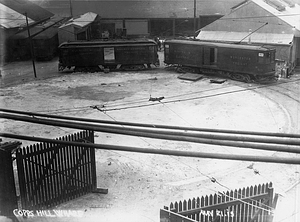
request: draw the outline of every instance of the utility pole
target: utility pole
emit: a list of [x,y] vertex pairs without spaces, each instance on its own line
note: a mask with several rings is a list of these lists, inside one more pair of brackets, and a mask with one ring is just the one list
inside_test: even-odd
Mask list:
[[72,4],[72,0],[69,0],[70,8],[70,14],[72,18],[73,16]]
[[28,36],[30,44],[30,48],[32,61],[34,73],[34,77],[37,78],[35,65],[34,56],[35,58],[34,52],[32,40],[30,33],[27,14],[25,11],[26,22],[28,35]]
[[196,0],[194,0],[194,40],[196,37]]

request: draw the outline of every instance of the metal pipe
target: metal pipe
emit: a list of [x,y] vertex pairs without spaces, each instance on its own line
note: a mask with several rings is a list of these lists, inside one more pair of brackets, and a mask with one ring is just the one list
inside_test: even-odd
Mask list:
[[102,126],[91,124],[76,123],[72,123],[64,121],[42,119],[19,116],[7,114],[0,114],[0,117],[10,119],[35,123],[56,126],[71,128],[79,129],[83,129],[96,131],[110,133],[120,134],[134,136],[146,137],[150,138],[170,140],[191,142],[216,145],[229,146],[243,148],[261,149],[264,150],[285,152],[300,153],[300,147],[290,146],[285,145],[267,144],[247,142],[237,141],[230,141],[209,139],[193,137],[189,136],[185,136],[184,133],[180,136],[181,135],[172,135],[172,132],[168,132],[168,133],[155,130],[135,129],[126,127],[106,126]]
[[0,132],[0,136],[4,137],[9,138],[24,140],[44,142],[67,145],[72,146],[80,146],[89,148],[93,148],[107,150],[112,150],[132,152],[145,153],[179,156],[188,157],[205,158],[216,159],[237,160],[241,161],[262,162],[274,163],[293,164],[300,164],[300,158],[272,157],[274,156],[258,156],[244,155],[224,154],[208,153],[188,151],[183,151],[160,149],[147,148],[143,148],[124,146],[110,145],[100,144],[86,143],[74,142],[59,140],[50,139],[46,138],[17,135],[5,133]]
[[[276,138],[278,137],[270,138],[263,137],[245,136],[228,134],[213,134],[206,132],[201,132],[193,133],[195,132],[177,131],[172,131],[153,129],[138,129],[138,131],[163,134],[170,135],[175,135],[189,137],[203,138],[210,139],[214,139],[225,140],[249,142],[260,143],[271,143],[289,145],[295,145],[299,146],[300,144],[300,140],[289,138]],[[124,127],[122,126],[102,126],[103,127],[107,127],[117,129],[124,129]],[[125,129],[130,130],[137,130],[136,128],[132,128],[128,127]],[[65,123],[69,123],[71,122],[67,122]],[[239,146],[243,146],[243,143],[242,145]],[[95,126],[94,123],[93,126]],[[0,116],[1,118],[1,113]]]
[[265,132],[243,131],[232,130],[216,129],[201,128],[187,127],[175,126],[155,124],[136,123],[128,122],[117,121],[101,120],[84,118],[72,117],[56,115],[45,114],[30,112],[12,110],[0,108],[1,113],[2,112],[13,113],[26,115],[33,116],[37,116],[50,118],[59,119],[79,121],[106,124],[119,125],[126,126],[147,127],[157,129],[159,128],[164,129],[180,130],[187,131],[196,131],[216,133],[233,134],[237,134],[246,135],[248,134],[252,136],[266,136],[277,137],[296,138],[300,138],[300,134],[293,134],[279,133]]

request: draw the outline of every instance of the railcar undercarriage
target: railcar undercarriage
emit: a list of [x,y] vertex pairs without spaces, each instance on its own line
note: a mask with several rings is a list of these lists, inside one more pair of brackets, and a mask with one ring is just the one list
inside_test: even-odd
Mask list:
[[219,70],[204,68],[185,66],[171,64],[173,65],[166,65],[169,67],[174,67],[177,72],[182,73],[188,72],[192,73],[211,74],[217,74],[223,76],[229,77],[230,79],[242,82],[250,83],[253,82],[261,83],[272,82],[277,81],[278,79],[274,74],[266,75],[257,75],[242,73],[237,73]]
[[139,71],[147,69],[152,69],[151,64],[137,64],[119,65],[110,65],[102,66],[104,65],[94,66],[64,66],[60,64],[59,63],[58,70],[61,71],[65,71],[63,70],[67,69],[71,70],[74,67],[73,71],[76,72],[104,72],[106,73],[110,71],[118,70],[123,71]]

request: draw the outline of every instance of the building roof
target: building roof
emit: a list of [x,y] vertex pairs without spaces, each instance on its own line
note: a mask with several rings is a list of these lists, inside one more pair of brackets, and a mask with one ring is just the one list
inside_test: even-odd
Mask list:
[[[60,16],[55,16],[42,23],[30,28],[30,34],[33,39],[44,39],[51,38],[58,33],[58,26],[64,22],[65,18],[59,17]],[[23,30],[11,36],[11,39],[24,39],[28,38],[28,33],[27,29],[23,29]]]
[[201,29],[207,31],[216,31],[239,32],[245,32],[254,31],[257,33],[266,33],[289,34],[293,34],[296,36],[300,36],[300,15],[299,13],[300,9],[298,4],[291,5],[284,1],[291,1],[293,0],[271,0],[276,2],[277,6],[269,2],[270,0],[266,0],[268,3],[263,0],[248,0],[234,7],[230,13],[224,16],[220,19]]
[[216,31],[201,31],[197,37],[197,39],[199,39],[205,41],[213,41],[211,40],[218,42],[230,42],[235,43],[239,42],[244,43],[250,43],[248,42],[255,43],[269,44],[290,45],[293,41],[294,35],[292,34],[285,34],[263,33],[254,33],[249,36],[250,32],[236,32]]
[[29,1],[27,0],[0,0],[0,3],[13,10],[23,15],[24,15],[26,12],[28,17],[36,22],[40,21],[45,20],[53,16],[54,14]]
[[[26,26],[26,17],[18,12],[0,3],[0,16],[1,14],[0,22],[0,26],[7,29],[12,28],[22,27]],[[28,23],[30,24],[34,22],[32,19],[28,18]]]
[[60,26],[59,28],[63,28],[67,26],[74,26],[82,28],[92,23],[96,19],[98,15],[92,12],[87,12],[89,13],[86,13],[77,17],[78,18],[71,18],[67,23]]
[[278,17],[285,22],[291,26],[296,28],[296,29],[300,30],[300,5],[296,3],[292,0],[270,0],[266,1],[258,0],[252,0],[253,2],[266,10],[272,14]]

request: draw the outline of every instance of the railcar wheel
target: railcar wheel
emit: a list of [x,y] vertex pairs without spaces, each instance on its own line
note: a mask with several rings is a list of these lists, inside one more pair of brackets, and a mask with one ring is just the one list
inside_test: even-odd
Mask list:
[[188,67],[184,66],[180,68],[184,71],[182,72],[195,73],[200,73],[199,69],[194,67]]
[[59,65],[58,68],[59,71],[63,71],[66,67]]
[[251,79],[249,75],[245,74],[243,74],[233,73],[229,75],[231,79],[243,82],[247,82],[247,83],[251,82]]
[[145,68],[146,67],[142,64],[143,65],[122,65],[121,68],[126,71],[133,71],[144,70]]
[[251,79],[251,77],[250,76],[246,74],[247,75],[244,75],[245,82],[248,83],[252,82]]
[[175,72],[181,73],[185,73],[184,69],[180,66],[177,66],[175,70],[177,71]]

